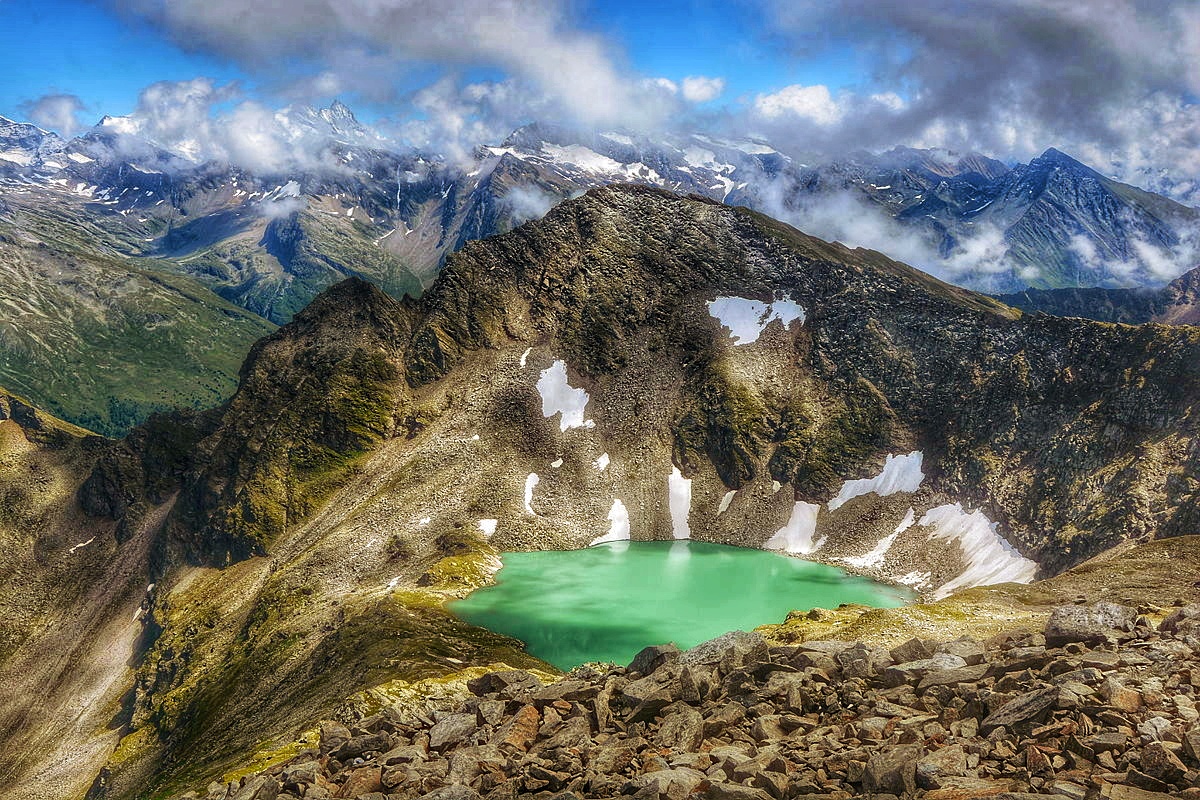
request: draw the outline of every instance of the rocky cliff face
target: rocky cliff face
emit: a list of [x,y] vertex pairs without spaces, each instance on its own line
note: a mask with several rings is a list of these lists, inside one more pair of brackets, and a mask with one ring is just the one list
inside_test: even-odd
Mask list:
[[[76,511],[92,514],[111,562],[132,568],[128,595],[96,612],[114,626],[137,615],[146,639],[115,637],[128,652],[125,701],[113,707],[112,730],[124,739],[93,788],[95,798],[156,795],[234,769],[260,742],[269,751],[356,695],[355,708],[377,707],[390,692],[473,665],[538,666],[510,640],[463,625],[440,604],[491,579],[498,550],[582,546],[598,538],[693,538],[803,553],[941,596],[971,585],[1057,573],[1117,543],[1194,531],[1199,333],[1186,327],[1126,326],[1023,315],[993,299],[944,284],[876,253],[825,243],[754,213],[647,188],[616,186],[593,191],[504,236],[465,246],[422,299],[397,301],[362,280],[343,281],[251,351],[232,401],[211,413],[163,417],[92,459]],[[55,772],[22,748],[29,762],[7,768],[9,785],[24,790],[30,775]],[[65,648],[85,660],[88,635]]]

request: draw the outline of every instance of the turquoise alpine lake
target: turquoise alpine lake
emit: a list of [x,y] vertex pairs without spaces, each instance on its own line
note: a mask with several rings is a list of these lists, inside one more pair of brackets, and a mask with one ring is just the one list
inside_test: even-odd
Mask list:
[[847,573],[839,568],[765,551],[682,540],[671,542],[613,542],[579,550],[505,553],[495,583],[449,605],[453,613],[467,622],[522,640],[530,653],[564,670],[591,661],[625,664],[644,646],[672,642],[685,649],[729,631],[782,622],[789,611],[856,603],[877,607],[897,607],[913,600],[910,592]]

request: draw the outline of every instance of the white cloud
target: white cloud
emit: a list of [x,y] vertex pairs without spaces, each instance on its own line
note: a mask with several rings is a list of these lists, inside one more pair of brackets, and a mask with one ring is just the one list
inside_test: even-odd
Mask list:
[[309,75],[298,80],[312,91],[331,88],[379,99],[395,98],[403,77],[431,64],[453,73],[475,67],[494,68],[541,93],[578,121],[599,124],[621,122],[636,106],[631,102],[636,83],[618,68],[608,41],[583,30],[573,19],[574,4],[562,0],[290,0],[283,12],[277,3],[250,4],[236,0],[115,0],[118,7],[149,20],[182,44],[233,59],[245,67],[287,83],[297,82],[297,70],[307,67]]
[[725,79],[720,77],[688,76],[683,79],[681,85],[682,96],[689,102],[700,103],[710,102],[718,97],[724,92],[726,84]]
[[[945,0],[881,3],[871,0],[762,0],[770,15],[772,33],[815,60],[831,54],[830,42],[850,42],[871,79],[870,90],[827,97],[818,87],[789,87],[758,97],[758,124],[783,147],[790,142],[834,155],[855,149],[882,149],[898,144],[981,151],[1003,158],[1027,160],[1051,145],[1078,154],[1104,172],[1143,185],[1159,173],[1200,175],[1200,5],[1193,2],[1146,3],[1134,0]],[[807,124],[790,132],[782,124],[790,120]]]
[[915,227],[903,224],[891,216],[880,206],[867,201],[852,190],[807,193],[798,189],[789,178],[781,177],[761,185],[756,206],[766,213],[812,235],[831,241],[838,241],[849,247],[873,249],[950,282],[959,282],[965,278],[971,278],[973,287],[987,290],[1006,287],[1005,278],[1016,266],[1008,257],[1008,247],[1001,229],[991,225],[977,224],[970,236],[959,239],[951,253],[940,253],[940,240]]
[[679,94],[679,87],[676,82],[664,77],[657,77],[644,80],[641,85],[645,89],[655,90],[672,95]]
[[829,126],[841,121],[844,112],[825,85],[806,86],[798,84],[793,84],[771,94],[761,94],[756,97],[754,107],[758,113],[769,120],[773,120],[788,116],[803,118],[822,126]]
[[206,77],[183,81],[163,81],[148,86],[140,93],[137,105],[129,116],[105,119],[104,128],[117,137],[117,146],[124,157],[135,160],[154,156],[148,145],[160,148],[191,164],[213,161],[234,164],[260,174],[279,173],[293,168],[341,170],[348,168],[334,159],[328,149],[330,136],[318,128],[294,124],[289,118],[289,109],[274,110],[244,98],[237,84],[218,84]]
[[505,195],[503,203],[509,210],[514,223],[519,224],[529,220],[540,219],[562,199],[533,186],[516,186]]
[[55,131],[64,137],[72,137],[80,128],[79,115],[86,107],[78,96],[71,94],[49,94],[21,104],[20,108],[36,126]]

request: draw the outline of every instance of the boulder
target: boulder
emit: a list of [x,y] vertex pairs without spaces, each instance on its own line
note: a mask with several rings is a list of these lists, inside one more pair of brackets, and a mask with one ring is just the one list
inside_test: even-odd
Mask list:
[[1047,646],[1058,647],[1072,643],[1100,644],[1123,637],[1134,629],[1138,616],[1137,609],[1108,602],[1100,602],[1089,606],[1061,606],[1053,610],[1044,630]]
[[339,747],[331,755],[340,761],[345,762],[369,752],[384,752],[390,749],[391,744],[389,736],[383,733],[377,733],[353,737]]
[[931,658],[934,654],[934,650],[924,641],[918,638],[913,638],[891,649],[889,653],[893,661],[898,664],[923,660]]
[[515,713],[511,719],[499,728],[493,736],[492,743],[498,746],[514,748],[520,751],[526,751],[532,742],[536,740],[541,721],[540,713],[534,705],[524,705]]
[[698,750],[703,741],[705,726],[704,719],[698,711],[686,705],[679,704],[664,716],[662,723],[653,740],[657,746],[681,752],[692,752]]
[[982,643],[970,637],[963,637],[937,646],[935,653],[945,653],[958,656],[963,659],[970,666],[981,664],[985,659],[986,651]]
[[953,654],[940,653],[926,659],[898,664],[886,668],[884,672],[884,684],[889,687],[896,687],[906,684],[916,684],[930,672],[961,668],[967,666],[965,660]]
[[338,793],[338,797],[345,798],[358,798],[363,795],[373,792],[379,792],[385,790],[382,781],[381,768],[377,766],[363,766],[352,771]]
[[724,703],[715,707],[704,720],[704,737],[715,737],[724,733],[727,729],[739,725],[745,718],[746,714],[745,707],[739,704],[731,703]]
[[705,800],[772,800],[771,796],[761,789],[754,787],[724,782],[712,782],[701,797]]
[[1142,771],[1151,776],[1168,784],[1178,783],[1183,777],[1187,769],[1178,757],[1161,742],[1152,742],[1143,748],[1141,756]]
[[541,686],[541,682],[532,674],[523,670],[504,670],[488,673],[467,682],[467,688],[473,695],[482,696],[518,688],[533,688]]
[[883,750],[872,755],[867,762],[863,776],[863,787],[867,792],[899,795],[912,794],[915,790],[916,765],[924,753],[924,748],[916,744],[907,744]]
[[1059,687],[1052,686],[1023,693],[1006,703],[983,720],[980,724],[980,732],[985,736],[1000,727],[1013,729],[1021,725],[1039,721],[1052,710],[1057,702],[1060,691]]
[[967,768],[967,760],[965,751],[961,745],[955,744],[930,752],[918,760],[916,766],[915,778],[918,786],[925,789],[935,789],[943,787],[943,779],[949,777],[960,777],[966,774]]
[[1183,738],[1184,749],[1191,757],[1195,761],[1200,763],[1200,726],[1195,726],[1184,733]]
[[649,646],[640,651],[629,664],[628,670],[645,676],[652,675],[659,667],[679,661],[680,649],[672,643],[670,644]]
[[652,720],[666,707],[677,700],[679,691],[673,691],[672,685],[658,680],[662,675],[661,671],[659,675],[649,676],[625,685],[622,691],[626,703],[630,710],[627,718],[633,722],[647,722]]
[[260,774],[247,779],[240,790],[232,796],[232,800],[276,800],[281,788],[278,782],[273,776]]
[[456,713],[458,714],[448,714],[435,724],[429,731],[429,746],[435,750],[440,750],[466,742],[477,730],[476,718],[475,714]]
[[349,729],[344,725],[331,721],[322,721],[320,725],[319,751],[322,755],[331,753],[347,742],[352,738]]
[[1194,604],[1175,609],[1163,620],[1159,627],[1161,632],[1173,635],[1200,630],[1200,604]]
[[[687,768],[676,768],[674,769],[659,770],[634,777],[625,787],[626,793],[644,797],[655,797],[661,800],[683,800],[693,793],[707,779],[703,773]],[[640,794],[645,790],[649,794]]]
[[741,668],[749,663],[755,663],[766,660],[768,656],[768,647],[765,639],[758,632],[732,631],[714,639],[702,643],[682,653],[679,658],[680,663],[686,665],[718,665],[723,672],[728,673]]
[[480,796],[478,792],[468,786],[460,785],[451,785],[434,790],[421,796],[418,800],[479,800]]

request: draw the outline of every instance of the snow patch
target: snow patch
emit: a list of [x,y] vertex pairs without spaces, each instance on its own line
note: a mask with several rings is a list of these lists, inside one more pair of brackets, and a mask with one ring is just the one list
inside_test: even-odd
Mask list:
[[547,418],[561,412],[560,430],[564,432],[570,428],[583,427],[594,427],[594,422],[584,419],[584,412],[589,396],[585,389],[571,387],[568,381],[565,362],[556,359],[551,366],[542,371],[536,385],[542,400],[543,416]]
[[557,469],[561,467],[565,461],[561,457],[550,463],[551,468]]
[[526,349],[522,355],[520,359],[520,366],[525,369],[528,357],[531,353],[532,349],[531,347]]
[[621,500],[615,498],[607,517],[610,522],[610,528],[608,533],[593,540],[589,546],[618,541],[628,541],[630,537],[630,524],[627,510]]
[[927,571],[925,572],[913,571],[901,576],[895,578],[896,582],[916,588],[919,588],[928,583],[932,574]]
[[614,142],[627,146],[634,146],[634,140],[630,137],[626,135],[613,132],[604,132],[599,135]]
[[737,492],[735,490],[731,491],[728,491],[724,496],[719,506],[717,514],[719,515],[725,512],[729,507],[733,499]]
[[524,506],[527,513],[531,515],[535,515],[532,505],[533,493],[540,480],[538,474],[534,473],[530,473],[525,480],[524,489]]
[[478,521],[478,528],[486,538],[489,538],[495,534],[498,523],[498,519],[482,519]]
[[78,550],[91,544],[95,541],[95,535],[93,537],[83,542],[74,545],[67,550],[68,555],[74,554]]
[[764,544],[765,549],[780,550],[789,553],[803,555],[811,554],[820,548],[826,541],[826,536],[814,542],[819,505],[802,501],[797,501],[788,522]]
[[718,296],[715,300],[706,302],[710,315],[718,320],[722,326],[729,329],[735,345],[749,344],[755,342],[771,321],[778,319],[786,327],[797,320],[803,323],[806,311],[798,304],[788,299],[777,299],[770,303],[739,297]]
[[610,456],[605,452],[600,455],[593,463],[596,468],[600,471],[605,471],[610,462]]
[[29,152],[21,150],[6,150],[0,152],[0,160],[7,161],[23,166],[28,166],[34,162],[33,156]]
[[777,480],[772,480],[772,493],[775,494],[779,492],[783,485]]
[[669,506],[672,523],[673,535],[675,539],[689,539],[691,531],[688,519],[690,514],[692,483],[691,479],[685,478],[677,467],[673,467],[668,480],[669,488]]
[[910,507],[902,521],[891,534],[885,536],[871,551],[861,556],[840,559],[845,563],[860,569],[876,567],[880,566],[884,561],[885,556],[899,535],[913,525],[915,521],[915,514],[914,509]]
[[871,478],[846,481],[836,497],[828,502],[829,511],[835,510],[852,499],[872,492],[880,496],[885,496],[900,492],[914,492],[919,488],[925,476],[921,470],[923,455],[920,451],[914,451],[906,455],[887,455],[883,469],[879,474]]
[[81,153],[72,152],[68,154],[68,158],[77,163],[90,163],[95,160]]
[[606,173],[621,172],[623,166],[620,162],[600,154],[582,145],[561,146],[543,142],[541,146],[541,151],[544,155],[557,162],[572,164],[582,170],[595,173]]
[[417,525],[422,527],[428,525],[431,521],[431,517],[423,517],[418,520]]
[[1037,569],[1036,563],[1022,556],[998,533],[998,523],[991,522],[981,511],[967,513],[959,503],[938,506],[927,511],[919,521],[919,525],[934,527],[929,540],[955,540],[961,549],[967,568],[957,577],[939,587],[934,594],[934,599],[940,599],[960,589],[1006,582],[1028,583],[1034,579]]

